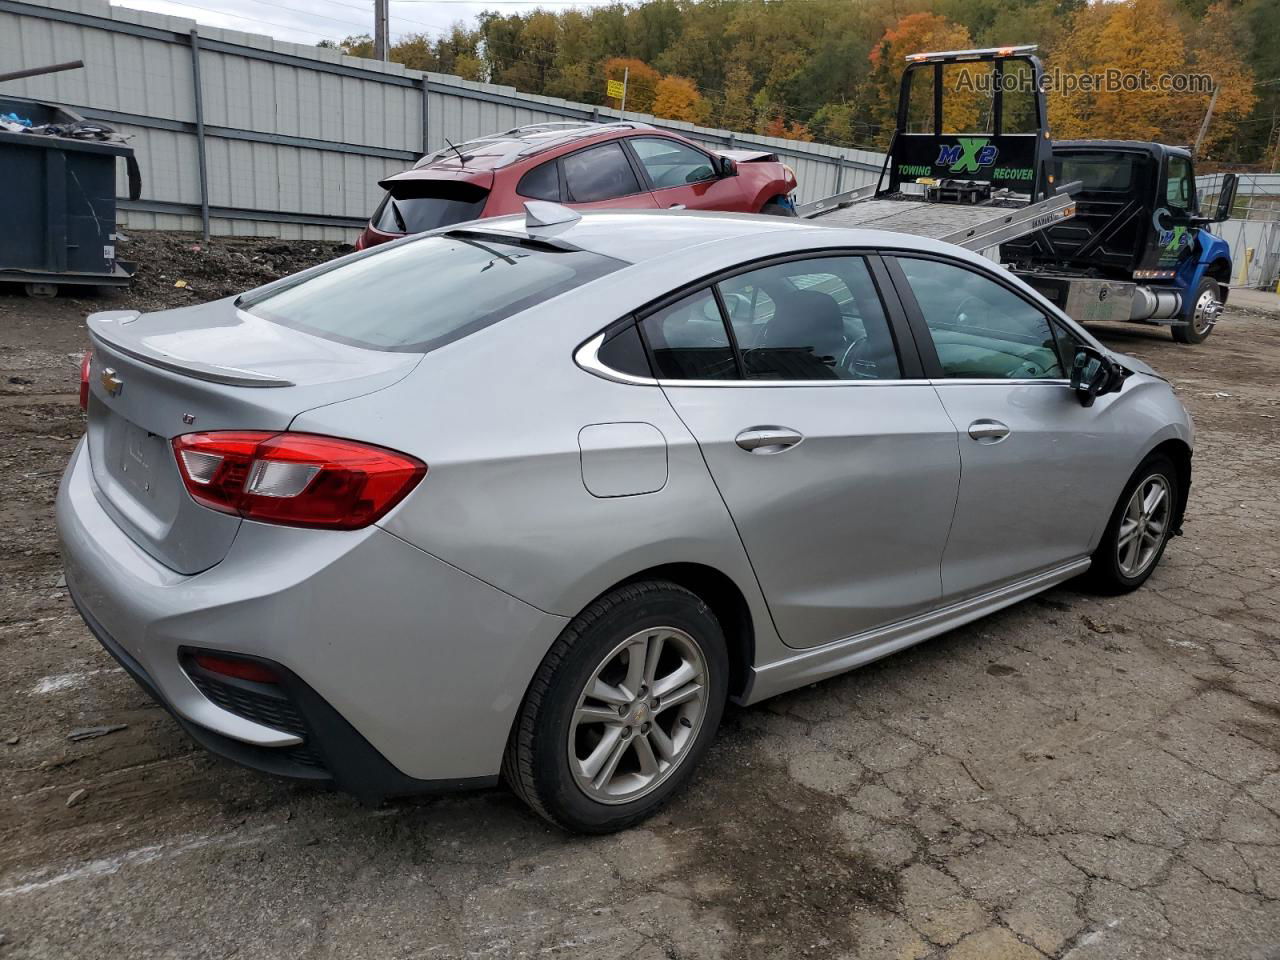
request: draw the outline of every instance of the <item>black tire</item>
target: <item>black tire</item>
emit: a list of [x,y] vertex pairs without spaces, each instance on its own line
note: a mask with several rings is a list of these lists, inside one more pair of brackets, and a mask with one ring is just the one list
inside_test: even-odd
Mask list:
[[[503,777],[516,794],[536,813],[560,827],[573,832],[600,834],[626,829],[652,815],[690,779],[716,733],[727,697],[729,666],[725,639],[715,615],[699,597],[678,585],[664,581],[646,581],[626,585],[599,598],[567,625],[539,666],[517,716],[503,761]],[[693,737],[665,776],[646,794],[628,802],[608,803],[591,798],[578,783],[570,767],[570,727],[582,692],[610,651],[637,633],[656,627],[672,627],[692,638],[705,659],[705,705]]]
[[794,207],[788,204],[784,204],[779,198],[774,198],[765,203],[760,211],[761,214],[785,217],[797,217]]
[[1205,325],[1202,318],[1198,317],[1200,300],[1207,294],[1211,295],[1215,300],[1219,299],[1220,292],[1218,283],[1213,279],[1205,277],[1200,280],[1184,311],[1187,322],[1171,326],[1172,338],[1177,342],[1185,344],[1198,344],[1204,342],[1212,332],[1213,324]]
[[[1174,464],[1164,455],[1156,454],[1144,461],[1133,474],[1117,502],[1098,547],[1094,553],[1087,579],[1097,592],[1113,595],[1131,592],[1144,584],[1159,564],[1172,533],[1181,497],[1179,474]],[[1122,565],[1119,544],[1120,533],[1131,499],[1138,488],[1146,485],[1154,477],[1162,478],[1166,487],[1167,508],[1160,540],[1149,560],[1145,562],[1139,570],[1127,572]]]

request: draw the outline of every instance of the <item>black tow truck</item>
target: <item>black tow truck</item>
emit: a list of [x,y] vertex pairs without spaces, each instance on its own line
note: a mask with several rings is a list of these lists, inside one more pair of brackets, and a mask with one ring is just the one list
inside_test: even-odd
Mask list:
[[1227,299],[1232,269],[1230,245],[1210,231],[1210,225],[1229,219],[1239,181],[1235,173],[1223,176],[1214,212],[1208,216],[1201,215],[1192,152],[1184,147],[1137,141],[1057,141],[1051,150],[1055,178],[1079,182],[1074,219],[1002,244],[1000,258],[1019,276],[1078,321],[1128,321],[1169,326],[1175,341],[1199,344],[1210,335]]

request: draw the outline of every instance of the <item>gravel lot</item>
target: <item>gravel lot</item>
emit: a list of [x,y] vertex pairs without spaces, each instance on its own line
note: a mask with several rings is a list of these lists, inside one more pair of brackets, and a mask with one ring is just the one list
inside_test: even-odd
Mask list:
[[[0,957],[276,957],[925,958],[1280,958],[1280,318],[1232,308],[1204,347],[1177,347],[1163,331],[1116,327],[1098,332],[1171,376],[1198,423],[1196,472],[1185,537],[1172,543],[1150,585],[1128,597],[1101,600],[1064,587],[865,669],[746,710],[732,709],[696,786],[644,828],[602,839],[567,838],[533,817],[504,791],[362,809],[348,797],[261,778],[206,756],[117,668],[80,622],[62,588],[51,514],[57,480],[83,424],[75,399],[85,313],[131,305],[134,299],[32,301],[0,290],[0,480],[5,543],[0,569]],[[73,730],[125,724],[98,738],[70,740]]]

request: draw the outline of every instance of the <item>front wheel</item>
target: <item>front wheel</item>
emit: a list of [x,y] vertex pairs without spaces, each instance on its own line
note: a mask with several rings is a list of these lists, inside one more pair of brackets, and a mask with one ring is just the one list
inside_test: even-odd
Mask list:
[[779,198],[774,198],[765,203],[759,212],[763,214],[786,217],[796,217],[797,215],[793,206],[789,203],[785,203]]
[[540,665],[516,720],[504,759],[503,774],[510,786],[536,813],[569,831],[603,833],[624,829],[650,816],[689,780],[719,726],[728,689],[728,659],[723,633],[712,611],[695,595],[672,582],[650,581],[627,585],[601,597],[567,626]]
[[1186,323],[1172,326],[1171,331],[1175,341],[1186,344],[1198,344],[1206,340],[1212,331],[1222,308],[1218,283],[1211,278],[1201,278],[1192,297],[1190,311]]
[[1125,487],[1092,560],[1088,577],[1102,593],[1117,594],[1135,590],[1149,578],[1160,560],[1171,535],[1180,495],[1178,472],[1168,457],[1156,455],[1143,462]]

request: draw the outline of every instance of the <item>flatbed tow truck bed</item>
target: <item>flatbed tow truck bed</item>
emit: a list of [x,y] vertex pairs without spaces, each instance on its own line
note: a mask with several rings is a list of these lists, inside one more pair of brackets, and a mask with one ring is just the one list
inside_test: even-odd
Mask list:
[[1036,203],[997,199],[984,204],[961,204],[929,201],[905,196],[875,198],[875,184],[798,207],[797,215],[831,227],[876,229],[932,238],[979,252],[1063,221],[1074,214],[1075,202],[1066,191]]

